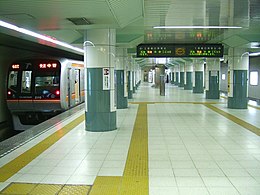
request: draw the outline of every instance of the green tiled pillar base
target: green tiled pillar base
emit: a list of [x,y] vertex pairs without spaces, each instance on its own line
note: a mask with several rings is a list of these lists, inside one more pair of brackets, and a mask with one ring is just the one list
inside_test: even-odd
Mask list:
[[248,107],[248,98],[242,98],[244,99],[238,98],[228,97],[228,108],[239,109],[247,109]]
[[124,70],[116,70],[117,88],[117,109],[122,109],[127,108],[128,104],[127,99],[127,97],[124,97],[124,79],[125,75],[124,74]]
[[177,85],[180,87],[184,87],[184,72],[180,72],[180,83]]
[[247,91],[247,70],[234,70],[233,73],[233,82],[234,80],[233,89],[233,97],[228,97],[228,108],[241,109],[247,109],[248,104]]
[[116,128],[116,112],[110,112],[106,113],[98,112],[86,112],[86,130],[88,131],[99,132],[115,130]]
[[195,71],[195,87],[193,87],[193,93],[204,93],[203,82],[203,71]]
[[174,84],[174,79],[175,75],[173,71],[171,74],[172,74],[171,81],[171,82],[169,83]]
[[192,90],[192,72],[186,72],[186,84],[184,86],[184,90]]
[[136,89],[134,77],[134,72],[132,72],[132,77],[133,89],[133,93],[137,92],[136,91]]
[[179,82],[179,74],[176,74],[176,82],[175,80],[174,85],[177,85],[178,87],[179,84],[178,80]]
[[211,76],[211,71],[209,71],[209,90],[206,91],[206,99],[219,99],[220,94],[219,87],[219,80],[218,76]]
[[128,99],[132,99],[133,97],[133,92],[130,87],[130,83],[131,81],[130,77],[131,75],[129,70],[128,72],[128,76],[127,80],[128,84],[127,83],[128,89]]
[[212,91],[206,90],[206,99],[219,99],[220,94],[218,89],[218,91],[216,91],[210,90]]
[[116,113],[115,111],[111,112],[111,95],[110,97],[111,90],[103,90],[103,69],[101,68],[89,68],[87,69],[88,81],[92,81],[93,82],[88,82],[86,96],[87,94],[87,101],[86,124],[86,130],[89,131],[108,131],[116,129]]

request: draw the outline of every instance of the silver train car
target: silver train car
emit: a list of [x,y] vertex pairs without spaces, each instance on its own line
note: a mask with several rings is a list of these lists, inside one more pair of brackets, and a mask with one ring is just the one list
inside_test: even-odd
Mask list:
[[19,60],[10,65],[8,72],[7,85],[7,105],[12,116],[14,129],[17,130],[25,130],[50,118],[65,110],[84,102],[85,97],[84,90],[84,62],[61,58],[46,58],[44,59],[31,59]]

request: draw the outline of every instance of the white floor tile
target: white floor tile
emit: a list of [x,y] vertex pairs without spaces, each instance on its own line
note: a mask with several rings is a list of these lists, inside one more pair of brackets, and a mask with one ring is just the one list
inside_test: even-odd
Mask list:
[[149,176],[152,177],[156,177],[158,176],[165,177],[163,176],[167,177],[174,176],[173,171],[171,168],[166,169],[160,168],[162,169],[149,168]]
[[207,187],[232,187],[232,185],[228,178],[224,177],[202,177],[202,178],[204,182]]
[[48,175],[39,183],[54,184],[66,184],[68,180],[70,177],[70,175]]
[[209,195],[209,194],[206,188],[204,187],[181,187],[177,188],[179,189],[179,194],[182,195]]
[[71,185],[93,185],[93,184],[95,180],[96,176],[82,175],[72,175],[68,180],[66,183],[66,184]]
[[181,187],[205,187],[203,182],[201,178],[199,177],[176,177],[176,181],[178,186]]
[[229,177],[229,179],[234,186],[237,187],[246,186],[244,187],[255,186],[260,187],[259,183],[252,177]]
[[218,169],[198,169],[198,171],[201,177],[224,177],[224,172],[223,174],[222,170]]
[[174,170],[174,175],[177,177],[199,177],[199,173],[198,173],[197,169],[175,169],[174,167],[173,172]]
[[176,187],[153,187],[149,188],[149,195],[179,195],[178,188]]
[[207,188],[210,193],[210,195],[239,195],[239,192],[233,187],[207,187]]
[[123,173],[124,169],[122,168],[108,168],[104,167],[103,169],[102,167],[98,173],[98,176],[123,176]]
[[15,182],[31,183],[40,183],[46,176],[47,175],[39,174],[23,174],[21,177],[17,178]]
[[152,187],[171,187],[169,186],[176,187],[177,185],[175,179],[173,176],[169,176],[171,177],[167,176],[162,177],[160,176],[150,176],[149,182],[149,186]]

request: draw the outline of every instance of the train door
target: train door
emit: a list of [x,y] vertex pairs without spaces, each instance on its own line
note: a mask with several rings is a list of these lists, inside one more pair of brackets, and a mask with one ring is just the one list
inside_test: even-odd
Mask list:
[[75,89],[75,104],[78,104],[80,101],[80,71],[79,69],[75,69],[75,87],[74,85]]
[[20,110],[27,111],[32,111],[34,110],[33,101],[34,96],[33,91],[33,83],[32,76],[33,72],[32,69],[33,67],[31,63],[25,63],[24,65],[23,63],[21,74],[21,80],[20,93],[18,97]]
[[72,95],[71,90],[71,68],[68,68],[68,73],[67,71],[68,78],[67,83],[68,87],[67,85],[68,91],[67,95],[68,99],[67,98],[68,101],[68,106],[70,109],[71,105],[71,98],[72,100],[71,93]]

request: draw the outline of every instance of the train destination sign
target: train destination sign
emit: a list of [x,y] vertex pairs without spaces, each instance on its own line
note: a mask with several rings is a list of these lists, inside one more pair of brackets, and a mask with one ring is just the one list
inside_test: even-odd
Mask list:
[[223,45],[221,44],[161,44],[155,43],[157,44],[139,44],[137,47],[137,57],[175,57],[173,58],[180,57],[189,57],[194,58],[198,57],[217,58],[223,57]]

